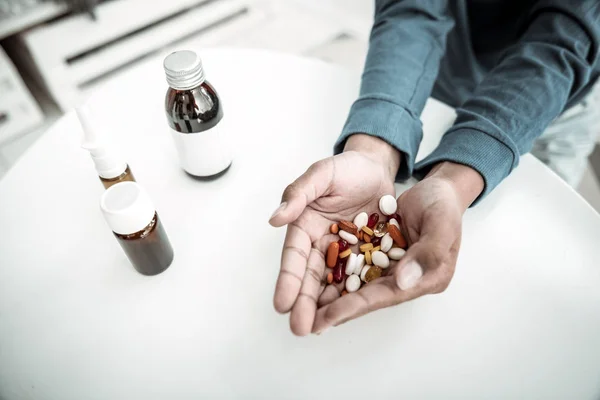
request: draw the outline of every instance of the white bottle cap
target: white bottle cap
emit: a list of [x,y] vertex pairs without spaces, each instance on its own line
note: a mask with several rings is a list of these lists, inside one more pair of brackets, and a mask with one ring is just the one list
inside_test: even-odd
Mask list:
[[205,79],[204,71],[200,57],[195,52],[188,50],[174,52],[168,55],[163,62],[167,82],[173,89],[182,90],[187,90],[192,89],[202,84]]
[[153,219],[156,211],[148,193],[136,182],[125,181],[116,184],[107,189],[103,194],[101,198],[100,205],[102,212],[111,230],[116,233],[125,235],[135,233],[144,229]]
[[91,112],[88,106],[83,105],[75,109],[84,133],[84,140],[82,147],[90,152],[92,158],[99,176],[106,179],[110,179],[115,178],[124,173],[127,167],[127,163],[113,150],[109,150],[99,138],[97,127],[98,125],[94,120]]

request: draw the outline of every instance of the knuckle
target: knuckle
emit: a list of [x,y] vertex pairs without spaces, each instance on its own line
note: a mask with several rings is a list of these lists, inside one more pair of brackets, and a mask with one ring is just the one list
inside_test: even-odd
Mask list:
[[440,281],[434,288],[432,292],[434,294],[439,294],[444,292],[449,286],[450,282],[447,280],[442,280],[444,281]]
[[328,161],[328,159],[322,159],[314,163],[309,167],[309,171],[315,172],[314,171],[324,168],[327,165]]
[[296,182],[293,182],[287,186],[284,191],[282,197],[284,200],[293,197],[296,192],[298,191],[298,187]]

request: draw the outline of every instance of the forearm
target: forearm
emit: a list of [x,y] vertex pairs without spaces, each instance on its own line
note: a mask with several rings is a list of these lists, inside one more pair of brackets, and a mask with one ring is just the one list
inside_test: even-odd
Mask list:
[[597,54],[599,33],[586,28],[585,19],[594,13],[599,14],[595,2],[584,1],[589,7],[580,10],[580,19],[574,17],[578,9],[572,6],[574,14],[560,12],[555,8],[542,9],[532,16],[532,23],[516,44],[506,51],[506,55],[478,86],[472,97],[458,109],[456,122],[443,138],[438,148],[417,166],[418,174],[423,175],[434,165],[442,161],[450,161],[469,166],[479,172],[484,178],[485,186],[482,197],[491,191],[517,166],[520,156],[530,150],[534,141],[552,121],[562,112],[569,100],[589,84]]
[[400,177],[405,178],[411,175],[414,161],[422,136],[422,129],[419,116],[432,89],[445,48],[446,35],[453,23],[446,14],[446,0],[405,0],[403,1],[377,1],[375,19],[370,39],[369,49],[362,77],[360,95],[352,107],[342,133],[333,150],[337,153],[343,151],[347,138],[356,133],[362,133],[379,138],[403,153]]

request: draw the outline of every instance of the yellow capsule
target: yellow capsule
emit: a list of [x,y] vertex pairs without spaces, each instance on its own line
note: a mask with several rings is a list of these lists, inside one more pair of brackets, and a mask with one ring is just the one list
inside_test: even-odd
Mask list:
[[361,252],[365,252],[372,249],[373,248],[373,244],[371,243],[366,243],[362,245],[359,248]]
[[371,229],[367,226],[366,225],[362,227],[362,231],[369,235],[369,236],[373,236],[374,233],[372,229]]
[[349,248],[347,249],[343,252],[339,254],[339,258],[343,259],[344,258],[348,257],[352,252],[353,251]]

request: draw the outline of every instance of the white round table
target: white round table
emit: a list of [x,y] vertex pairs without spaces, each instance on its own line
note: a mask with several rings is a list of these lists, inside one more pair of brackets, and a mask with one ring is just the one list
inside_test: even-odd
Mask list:
[[[224,102],[224,125],[235,138],[235,161],[226,175],[210,183],[192,180],[178,167],[163,111],[164,81],[160,57],[148,61],[108,84],[96,99],[108,135],[119,144],[138,180],[152,195],[175,250],[175,261],[167,271],[151,278],[137,274],[107,227],[98,207],[102,188],[87,152],[80,148],[81,131],[73,112],[58,121],[23,157],[0,183],[0,399],[175,399],[232,398],[315,399],[348,398],[399,399],[467,398],[590,399],[600,396],[600,218],[584,200],[532,156],[524,156],[519,167],[486,200],[466,213],[463,243],[454,280],[446,292],[370,314],[318,336],[298,338],[290,334],[288,318],[273,311],[272,298],[284,233],[266,224],[285,186],[315,161],[329,155],[359,86],[359,75],[317,61],[259,51],[208,50],[201,52],[209,80],[215,85]],[[455,116],[450,108],[431,100],[424,113],[425,137],[419,158],[431,150]]]

